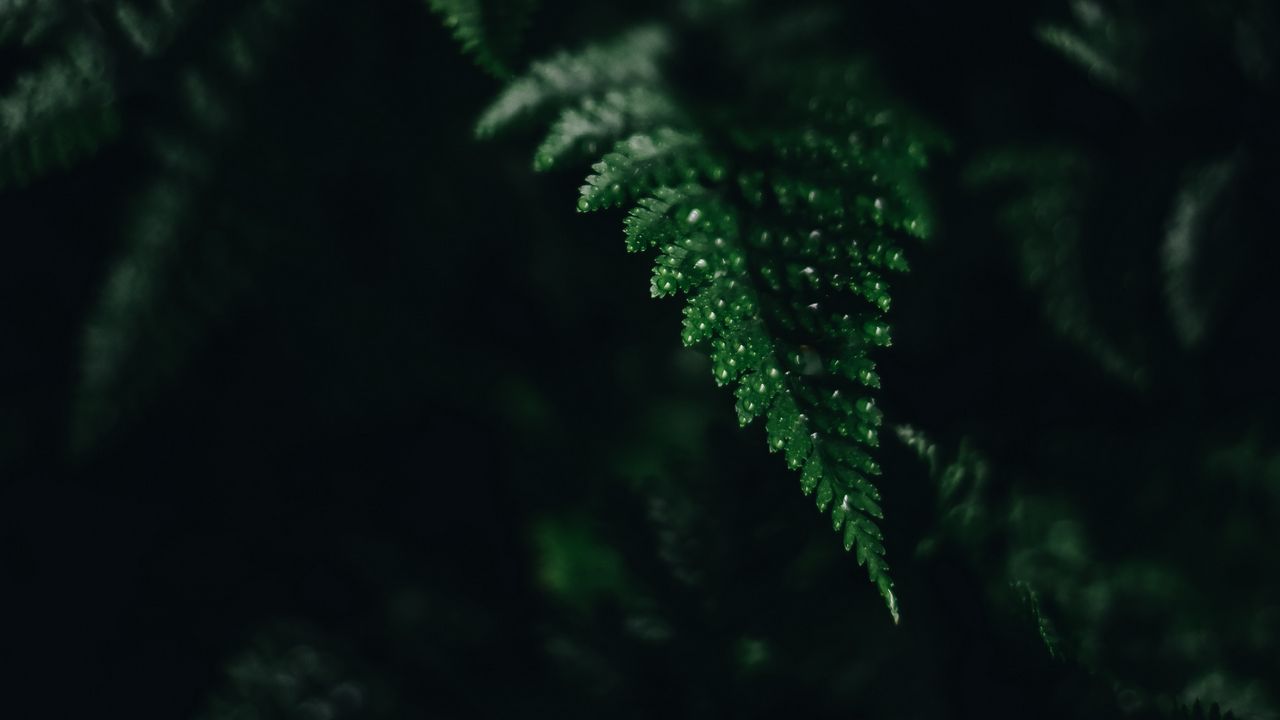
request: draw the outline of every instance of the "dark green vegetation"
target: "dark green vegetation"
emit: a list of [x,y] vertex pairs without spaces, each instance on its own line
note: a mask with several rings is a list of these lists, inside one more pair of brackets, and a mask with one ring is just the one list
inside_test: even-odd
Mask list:
[[[7,717],[306,718],[698,716],[932,718],[1276,718],[1280,708],[1280,394],[1273,200],[1280,188],[1276,104],[1280,19],[1266,2],[1038,2],[991,6],[690,0],[656,3],[405,0],[378,3],[0,0],[0,332],[0,547]],[[830,512],[837,538],[794,485]]]

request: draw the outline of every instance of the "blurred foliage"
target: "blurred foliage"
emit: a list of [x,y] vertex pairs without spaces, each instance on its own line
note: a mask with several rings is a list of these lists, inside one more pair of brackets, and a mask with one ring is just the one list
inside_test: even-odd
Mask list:
[[[0,545],[7,717],[643,717],[664,716],[962,718],[1276,718],[1280,701],[1280,434],[1275,243],[1277,11],[1266,1],[939,3],[546,2],[511,27],[484,29],[491,3],[367,3],[0,0],[0,333]],[[759,452],[766,428],[739,429],[707,376],[714,364],[673,342],[677,308],[645,300],[652,273],[620,253],[618,215],[573,212],[580,162],[647,128],[724,128],[750,107],[785,113],[752,85],[790,45],[830,57],[861,56],[894,102],[917,109],[953,141],[918,179],[932,201],[932,234],[893,286],[893,348],[877,354],[878,406],[897,436],[876,450],[902,625],[891,626],[858,569],[798,494],[779,491],[791,473]],[[474,124],[503,88],[477,66],[491,37],[510,72],[640,29],[659,28],[670,44],[630,58],[639,87],[613,87],[559,115],[530,168],[530,136],[474,142]],[[721,158],[742,162],[736,138],[703,131]],[[549,70],[534,90],[569,92]]]
[[537,0],[429,0],[430,7],[440,15],[464,50],[472,55],[480,66],[490,73],[501,77],[510,74],[509,65],[516,54],[531,14],[536,10]]
[[251,643],[252,647],[230,661],[224,687],[210,698],[208,710],[200,717],[210,720],[350,720],[358,718],[392,717],[385,706],[388,700],[386,693],[372,692],[369,681],[354,676],[339,654],[326,648],[316,646],[316,632],[300,627],[286,626],[260,632]]

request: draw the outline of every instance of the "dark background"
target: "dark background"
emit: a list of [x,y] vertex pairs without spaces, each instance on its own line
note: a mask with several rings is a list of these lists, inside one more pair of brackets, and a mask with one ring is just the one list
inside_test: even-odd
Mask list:
[[[760,426],[737,429],[728,394],[714,388],[704,356],[679,347],[680,302],[648,300],[648,262],[624,254],[619,214],[577,215],[573,201],[585,167],[540,176],[530,171],[534,134],[476,142],[471,126],[502,84],[476,69],[422,2],[312,4],[272,44],[254,78],[224,94],[233,122],[215,146],[216,167],[146,319],[122,389],[85,392],[84,333],[150,186],[167,181],[150,148],[156,135],[184,132],[177,68],[200,63],[201,38],[225,19],[211,8],[163,63],[121,73],[121,136],[76,168],[0,194],[0,593],[3,617],[0,717],[319,717],[226,710],[278,691],[280,673],[312,677],[321,696],[356,687],[367,717],[604,716],[1080,717],[1151,709],[1204,696],[1249,717],[1275,717],[1280,596],[1274,540],[1279,500],[1272,269],[1275,265],[1270,91],[1232,80],[1231,57],[1206,30],[1146,16],[1143,28],[1179,53],[1145,55],[1167,83],[1135,102],[1109,91],[1035,38],[1036,23],[1068,17],[1058,3],[854,5],[833,35],[870,57],[891,88],[949,135],[953,148],[930,169],[940,231],[927,247],[911,248],[913,273],[895,284],[895,347],[880,354],[887,421],[925,429],[949,458],[962,440],[981,451],[988,481],[982,533],[950,534],[928,467],[886,430],[883,457],[887,545],[904,617],[897,628],[779,457],[766,453]],[[1080,148],[1101,167],[1087,207],[1086,279],[1100,333],[1119,339],[1147,372],[1143,384],[1117,380],[1050,325],[998,212],[1004,199],[962,180],[985,152],[1035,144]],[[1177,345],[1162,304],[1157,257],[1169,203],[1187,166],[1234,151],[1249,159],[1206,255],[1231,255],[1209,340],[1191,351]],[[663,15],[647,3],[544,3],[526,37],[526,58],[609,36],[636,20]],[[1010,578],[1036,583],[1065,649],[1053,659],[1007,589]],[[1092,614],[1071,598],[1083,586],[1107,600]],[[297,669],[299,644],[321,653],[323,669]],[[259,681],[227,678],[257,652]]]

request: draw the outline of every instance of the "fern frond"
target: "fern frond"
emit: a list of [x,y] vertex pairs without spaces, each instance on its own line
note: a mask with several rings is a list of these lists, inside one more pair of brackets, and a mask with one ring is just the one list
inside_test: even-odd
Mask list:
[[[758,218],[723,200],[669,213],[667,237],[680,239],[663,247],[655,265],[653,294],[662,295],[681,290],[693,294],[685,312],[685,342],[710,341],[714,379],[721,385],[736,383],[737,411],[741,425],[765,414],[770,450],[784,452],[789,466],[801,470],[802,491],[815,495],[820,511],[830,508],[834,530],[842,532],[845,549],[852,549],[884,597],[896,622],[898,614],[880,532],[873,520],[882,517],[879,492],[869,479],[881,471],[866,450],[877,446],[880,415],[871,397],[859,394],[858,386],[877,383],[868,350],[889,344],[888,327],[880,317],[881,309],[847,302],[849,287],[845,278],[874,273],[865,256],[829,250],[817,229],[802,236],[751,228]],[[819,192],[803,193],[810,223],[827,211]],[[872,254],[883,257],[883,245],[873,242]],[[783,180],[774,190],[795,191]]]
[[[802,69],[786,75],[782,85],[795,92],[777,99],[767,112],[782,115],[765,127],[720,122],[666,124],[619,142],[595,166],[580,191],[579,210],[588,211],[634,203],[624,222],[628,251],[657,250],[650,290],[654,297],[685,293],[682,341],[709,348],[714,381],[734,388],[738,420],[743,426],[764,415],[769,449],[784,454],[788,466],[801,472],[801,489],[814,497],[886,601],[895,623],[900,616],[879,527],[881,495],[871,480],[882,471],[870,453],[877,446],[881,414],[869,392],[880,385],[870,353],[892,342],[884,315],[890,303],[885,274],[908,269],[900,241],[928,234],[922,197],[913,181],[935,139],[893,119],[893,112],[870,93],[861,66],[818,77]],[[650,29],[607,46],[537,64],[528,76],[515,80],[480,121],[479,134],[486,135],[519,116],[553,102],[572,103],[600,93],[634,93],[660,87],[654,55],[666,45],[660,32]],[[568,132],[558,123],[544,144],[559,148],[587,132]],[[621,119],[582,120],[581,126],[613,131]],[[650,56],[619,55],[615,49],[628,45],[648,47]]]
[[432,10],[439,14],[465,52],[472,55],[480,67],[498,77],[508,76],[511,72],[510,63],[532,14],[537,5],[537,0],[428,0]]
[[[178,81],[185,98],[182,126],[155,139],[159,176],[137,201],[135,220],[126,232],[125,247],[111,268],[84,330],[82,376],[77,397],[74,442],[78,449],[90,448],[103,436],[134,418],[154,397],[172,373],[180,371],[237,297],[244,293],[263,263],[260,238],[271,231],[270,223],[252,211],[254,186],[244,181],[245,166],[262,153],[237,152],[245,110],[234,98],[258,76],[251,71],[265,61],[281,28],[293,17],[291,0],[271,0],[240,11],[215,37],[202,64],[189,68]],[[230,200],[240,199],[234,211],[221,204]]]
[[596,93],[628,89],[656,82],[659,78],[658,61],[670,45],[667,33],[656,27],[645,27],[626,34],[610,43],[590,46],[577,53],[563,52],[547,60],[534,63],[527,74],[513,81],[481,116],[476,127],[478,137],[488,137],[504,127],[551,105],[577,101]]
[[598,153],[602,145],[628,134],[650,130],[659,124],[673,122],[678,116],[672,102],[663,94],[646,87],[635,87],[624,91],[607,92],[602,99],[587,97],[578,106],[565,109],[535,154],[534,167],[538,171],[549,170],[567,156],[573,155],[592,156]]
[[1033,149],[1006,149],[986,154],[968,168],[967,181],[978,189],[1009,188],[1011,192],[998,217],[1002,227],[1015,239],[1026,283],[1041,295],[1044,315],[1058,332],[1091,356],[1102,368],[1115,377],[1139,387],[1146,383],[1147,371],[1117,338],[1104,330],[1085,281],[1084,220],[1088,211],[1086,190],[1099,178],[1096,166],[1087,153],[1071,148],[1041,148]]
[[80,157],[94,151],[116,132],[118,123],[115,107],[115,92],[109,77],[105,49],[86,35],[74,35],[61,52],[46,59],[35,68],[18,76],[11,87],[0,98],[0,188],[16,183],[23,184],[58,168],[67,166]]
[[125,0],[99,9],[59,0],[0,0],[0,44],[17,43],[33,55],[32,68],[5,83],[9,88],[0,98],[0,187],[12,182],[25,182],[66,166],[98,149],[117,133],[121,124],[115,76],[131,64],[152,60],[170,48],[201,0]]
[[697,136],[667,128],[661,128],[652,135],[639,134],[617,144],[613,150],[592,166],[594,173],[586,178],[586,182],[580,189],[579,210],[584,212],[617,206],[639,194],[656,187],[672,186],[684,182],[692,182],[704,175],[715,181],[723,175],[723,168],[715,163]]

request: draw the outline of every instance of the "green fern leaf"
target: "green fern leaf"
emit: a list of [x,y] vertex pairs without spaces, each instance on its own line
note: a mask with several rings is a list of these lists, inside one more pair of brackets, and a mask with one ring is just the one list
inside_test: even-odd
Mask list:
[[550,169],[567,156],[576,155],[591,157],[598,153],[602,145],[630,133],[646,132],[659,124],[674,121],[677,114],[675,108],[665,96],[646,87],[636,87],[623,92],[609,92],[601,99],[587,97],[579,106],[566,108],[552,127],[550,132],[535,154],[534,168],[541,171]]
[[694,184],[677,188],[664,187],[656,189],[652,195],[640,199],[624,221],[624,229],[627,240],[627,249],[631,252],[638,252],[649,249],[669,239],[671,229],[665,218],[675,204],[686,202],[705,194],[706,190]]
[[580,189],[579,210],[584,212],[618,206],[627,200],[656,187],[668,187],[684,182],[692,182],[705,175],[714,180],[722,177],[723,171],[706,152],[700,138],[665,127],[651,135],[639,134],[617,144],[613,150],[592,167],[595,173],[587,177],[586,182]]
[[512,82],[477,122],[476,132],[479,137],[488,137],[503,127],[534,114],[550,105],[582,100],[596,93],[603,95],[611,90],[628,90],[656,83],[659,79],[658,61],[668,48],[669,40],[665,32],[655,27],[646,27],[631,32],[606,45],[590,46],[578,53],[561,53],[547,60],[534,63],[528,73]]
[[[781,97],[769,99],[773,124],[748,128],[730,121],[696,123],[672,111],[665,123],[620,141],[597,163],[580,192],[579,211],[590,211],[634,203],[623,223],[629,252],[657,249],[650,289],[654,297],[685,293],[682,342],[709,348],[714,381],[733,387],[740,424],[764,416],[770,451],[782,452],[789,467],[800,470],[802,491],[811,494],[878,589],[897,623],[898,605],[877,520],[883,517],[880,494],[871,479],[882,472],[869,452],[877,446],[881,414],[866,389],[880,386],[869,354],[892,343],[884,314],[891,304],[885,274],[908,270],[901,241],[927,236],[929,224],[917,177],[937,139],[877,100],[862,67],[854,65],[835,73],[816,73],[802,67],[784,75]],[[537,166],[549,165],[569,144],[621,131],[628,97],[640,97],[648,106],[680,108],[662,82],[657,61],[669,43],[660,31],[649,29],[535,65],[527,76],[514,81],[479,121],[478,134],[483,136],[555,102],[569,107],[544,143]]]

